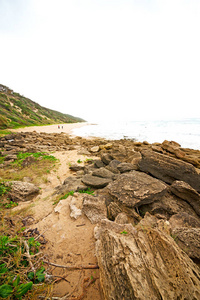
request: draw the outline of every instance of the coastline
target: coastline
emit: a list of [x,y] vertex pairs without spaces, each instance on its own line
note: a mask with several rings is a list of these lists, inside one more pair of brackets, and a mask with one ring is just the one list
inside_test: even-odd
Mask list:
[[[87,122],[80,122],[78,123],[71,123],[57,124],[41,126],[33,126],[21,128],[15,129],[11,129],[11,131],[16,132],[31,132],[35,131],[39,133],[43,133],[41,132],[48,133],[59,133],[63,132],[72,136],[77,136],[72,133],[72,131],[73,129],[82,127],[90,124]],[[60,126],[60,129],[57,127]]]

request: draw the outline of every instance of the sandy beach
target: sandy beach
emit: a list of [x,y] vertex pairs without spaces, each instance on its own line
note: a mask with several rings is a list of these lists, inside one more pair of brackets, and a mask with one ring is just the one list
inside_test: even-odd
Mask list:
[[[81,122],[79,123],[73,123],[57,124],[42,126],[35,126],[20,128],[16,129],[12,129],[13,132],[31,132],[35,131],[39,133],[43,132],[46,133],[59,133],[63,132],[69,134],[69,135],[73,135],[72,132],[73,129],[82,127],[88,125],[88,123],[86,122]],[[57,127],[59,126],[60,128]]]

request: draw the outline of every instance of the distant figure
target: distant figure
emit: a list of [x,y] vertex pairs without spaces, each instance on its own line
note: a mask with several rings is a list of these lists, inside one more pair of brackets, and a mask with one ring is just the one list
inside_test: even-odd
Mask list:
[[58,129],[60,129],[60,126],[58,124]]
[[63,130],[63,125],[62,128]]

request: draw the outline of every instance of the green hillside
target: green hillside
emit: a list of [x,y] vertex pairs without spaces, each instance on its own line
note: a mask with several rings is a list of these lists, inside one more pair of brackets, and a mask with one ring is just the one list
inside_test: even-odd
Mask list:
[[13,128],[28,126],[44,125],[62,123],[67,123],[84,122],[84,120],[80,118],[58,112],[41,106],[35,102],[23,96],[18,93],[13,92],[12,90],[5,86],[0,84],[0,129]]

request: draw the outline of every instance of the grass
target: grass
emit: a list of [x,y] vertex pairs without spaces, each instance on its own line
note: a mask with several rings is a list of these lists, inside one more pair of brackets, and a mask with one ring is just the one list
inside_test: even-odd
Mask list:
[[[0,177],[7,181],[13,181],[17,180],[21,181],[24,177],[28,177],[31,178],[31,182],[36,183],[34,184],[39,184],[43,182],[47,182],[47,177],[51,170],[55,169],[58,162],[58,160],[52,155],[47,155],[49,154],[43,152],[31,153],[23,153],[21,152],[17,154],[17,159],[10,165],[2,169],[1,167],[0,172]],[[33,157],[33,160],[30,165],[23,167],[23,162],[29,157]],[[0,163],[3,163],[4,157],[0,158]]]
[[[60,198],[53,202],[53,205],[57,205],[58,204],[60,200],[66,199],[70,196],[73,196],[75,192],[76,191],[71,190],[73,191],[70,191],[64,195],[60,197]],[[85,189],[87,190],[79,190],[78,193],[86,193],[92,195],[94,195],[94,191],[93,191],[89,188]]]
[[7,200],[7,194],[9,191],[9,187],[0,182],[0,194],[1,198],[0,215],[1,222],[0,225],[0,299],[38,299],[39,295],[49,296],[48,293],[48,287],[44,282],[46,274],[46,271],[43,265],[41,247],[40,242],[34,237],[28,237],[25,232],[25,228],[22,224],[22,215],[16,214],[17,215],[11,214],[10,210],[6,209],[5,202],[3,201]]

